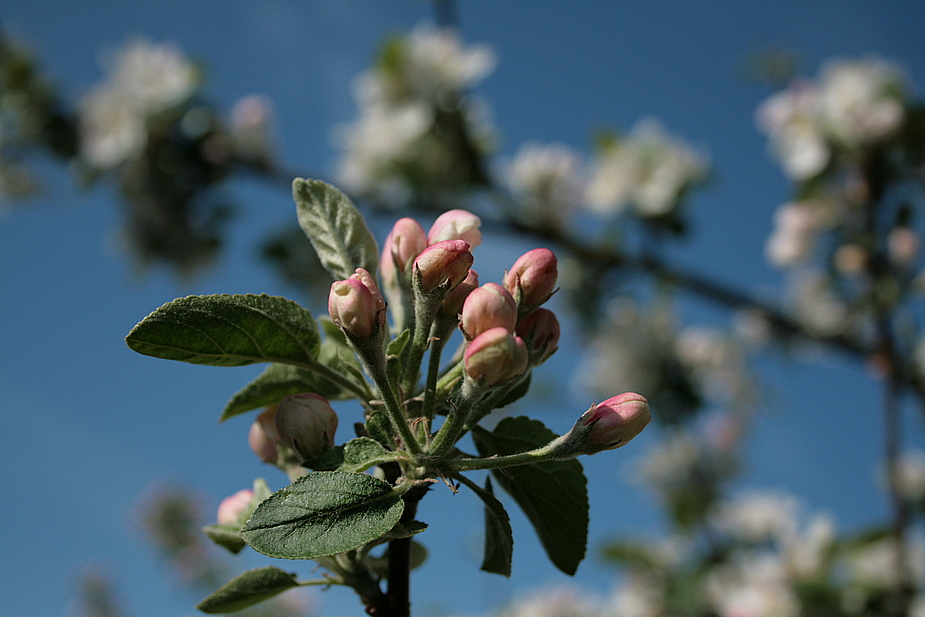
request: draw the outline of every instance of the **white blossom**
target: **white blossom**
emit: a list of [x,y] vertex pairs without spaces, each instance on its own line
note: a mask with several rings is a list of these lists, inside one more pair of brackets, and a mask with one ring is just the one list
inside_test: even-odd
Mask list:
[[146,140],[148,117],[182,103],[194,93],[198,85],[198,74],[193,64],[187,60],[177,48],[168,44],[156,45],[143,40],[137,40],[130,43],[111,58],[108,79],[88,93],[80,103],[80,128],[82,140],[82,156],[92,165],[106,169],[120,163],[144,147]]
[[668,213],[675,207],[684,190],[705,177],[708,169],[706,157],[678,139],[665,133],[660,124],[652,119],[643,119],[636,123],[629,135],[603,150],[594,163],[586,194],[588,208],[599,213],[619,212],[631,205],[641,216],[660,216]]
[[760,542],[791,537],[795,534],[797,526],[798,502],[791,496],[774,492],[756,491],[737,496],[734,500],[722,502],[713,514],[712,521],[717,528],[734,537],[749,542]]
[[800,612],[800,606],[782,562],[774,554],[758,553],[739,554],[737,559],[712,570],[707,576],[706,585],[707,595],[720,617],[797,617]]
[[925,498],[925,451],[916,449],[903,452],[896,462],[893,471],[893,478],[897,492],[906,499],[917,500]]
[[796,180],[806,180],[820,173],[828,164],[831,154],[819,118],[819,91],[812,83],[798,82],[786,90],[772,96],[759,106],[757,113],[757,124],[771,138],[771,146],[784,168],[787,175]]
[[834,60],[823,66],[820,77],[820,115],[827,129],[833,137],[850,146],[861,146],[880,140],[894,132],[904,120],[903,93],[904,88],[902,72],[897,66],[876,58],[868,58],[860,61]]
[[566,146],[554,144],[549,145],[527,144],[520,148],[517,154],[506,170],[506,180],[513,193],[519,197],[527,210],[526,214],[543,219],[560,220],[580,203],[582,195],[582,163],[579,155]]
[[816,236],[820,229],[819,217],[812,207],[807,204],[799,202],[788,202],[778,208],[775,214],[775,228],[768,240],[766,246],[766,254],[770,262],[779,267],[791,266],[802,261],[809,257],[815,244]]
[[481,45],[464,48],[456,32],[450,29],[435,29],[428,26],[417,26],[405,40],[405,68],[407,81],[417,96],[435,101],[448,92],[459,92],[473,86],[486,77],[494,70],[497,62],[493,50],[487,46]]

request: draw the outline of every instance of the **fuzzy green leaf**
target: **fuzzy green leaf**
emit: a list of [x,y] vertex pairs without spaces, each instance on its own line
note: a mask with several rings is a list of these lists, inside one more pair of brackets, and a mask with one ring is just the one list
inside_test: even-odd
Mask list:
[[404,509],[401,493],[387,483],[366,474],[322,471],[307,474],[273,495],[258,506],[242,532],[245,541],[257,551],[272,557],[294,559],[312,559],[358,548],[383,536],[397,523]]
[[[588,512],[587,482],[580,463],[575,459],[564,461],[552,461],[516,466],[493,471],[494,478],[516,501],[533,525],[543,546],[554,565],[567,574],[573,575],[585,554],[589,519]],[[518,454],[544,445],[558,437],[539,421],[521,416],[502,419],[492,433],[478,426],[471,432],[480,456]]]
[[362,472],[373,466],[379,465],[397,460],[396,454],[385,449],[379,442],[367,437],[362,437],[351,440],[344,445],[344,460],[339,471],[354,472]]
[[348,279],[358,267],[366,268],[374,277],[378,264],[378,247],[362,216],[349,198],[336,188],[322,181],[298,178],[293,181],[293,194],[297,207],[299,224],[310,240],[324,267],[336,280]]
[[263,295],[223,295],[182,297],[161,306],[135,326],[126,338],[127,345],[138,353],[160,358],[216,366],[239,366],[262,362],[278,362],[305,366],[315,364],[320,345],[318,330],[311,313],[288,299]]
[[294,573],[288,573],[276,567],[267,566],[247,571],[236,577],[211,594],[197,605],[197,609],[209,614],[236,612],[270,598],[286,590],[299,586]]
[[267,366],[262,373],[234,395],[225,406],[220,421],[224,421],[232,417],[251,410],[276,404],[283,398],[290,395],[308,392],[316,393],[330,400],[349,398],[352,394],[330,381],[311,371],[290,365],[274,363]]
[[241,535],[241,530],[240,526],[212,524],[203,527],[202,530],[210,540],[234,554],[239,553],[246,545]]

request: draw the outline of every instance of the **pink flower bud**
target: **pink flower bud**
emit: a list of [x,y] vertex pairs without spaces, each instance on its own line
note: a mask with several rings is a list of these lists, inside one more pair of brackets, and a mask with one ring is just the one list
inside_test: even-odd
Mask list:
[[560,335],[560,325],[554,313],[546,308],[537,308],[516,325],[516,334],[523,338],[528,348],[532,362],[535,366],[546,361],[557,349],[558,342]]
[[286,397],[280,402],[276,415],[276,428],[280,438],[280,443],[291,449],[304,461],[321,455],[333,445],[338,422],[336,413],[325,398],[315,393],[304,393]]
[[277,406],[275,405],[267,408],[257,416],[249,431],[248,440],[250,447],[259,458],[266,463],[275,464],[278,458],[278,446],[279,437],[276,430],[275,421]]
[[329,298],[328,309],[332,321],[346,332],[357,338],[367,338],[372,335],[375,326],[377,322],[378,304],[370,289],[357,279],[351,278],[346,280],[336,281],[332,284]]
[[429,245],[448,240],[462,240],[466,242],[473,248],[481,244],[481,233],[479,229],[481,222],[477,216],[465,210],[455,209],[444,213],[437,218],[428,232],[427,238]]
[[500,285],[493,283],[488,283],[472,291],[466,299],[462,309],[461,320],[462,329],[467,339],[472,340],[484,331],[497,327],[504,327],[509,333],[513,332],[517,319],[517,305],[510,293]]
[[399,277],[409,272],[414,259],[428,246],[428,239],[422,227],[416,220],[406,217],[397,220],[384,243],[380,263],[380,272],[385,287],[396,285]]
[[649,404],[645,397],[635,393],[629,392],[611,398],[600,404],[593,406],[581,416],[578,422],[587,431],[586,440],[591,452],[617,448],[626,444],[641,432],[651,420]]
[[480,286],[477,271],[470,269],[464,281],[453,290],[446,298],[441,306],[441,310],[446,316],[454,317],[460,314],[465,301],[471,292]]
[[512,336],[506,328],[496,327],[483,332],[468,344],[464,356],[465,369],[468,376],[483,386],[491,386],[514,378],[522,374],[527,369],[528,353],[522,338]]
[[531,307],[535,308],[549,299],[555,288],[557,276],[557,259],[553,252],[544,248],[538,248],[527,252],[518,259],[506,274],[504,280],[504,285],[517,301],[520,306]]
[[424,292],[431,292],[440,287],[445,287],[450,291],[465,279],[473,262],[473,257],[469,250],[470,245],[463,240],[447,240],[433,244],[423,251],[414,261],[414,268],[420,277],[420,285]]
[[357,268],[354,274],[350,276],[350,279],[357,280],[369,290],[374,300],[377,312],[385,311],[386,307],[386,303],[373,276],[366,270],[362,268]]
[[217,513],[217,522],[219,525],[238,526],[243,522],[239,520],[247,509],[253,496],[253,491],[250,489],[243,489],[226,498],[220,503]]

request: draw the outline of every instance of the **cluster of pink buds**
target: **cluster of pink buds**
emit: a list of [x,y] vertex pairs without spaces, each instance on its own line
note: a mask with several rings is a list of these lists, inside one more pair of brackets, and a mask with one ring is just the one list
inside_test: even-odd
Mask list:
[[466,374],[484,387],[509,381],[521,375],[530,367],[540,364],[550,357],[557,347],[560,329],[558,321],[551,310],[538,308],[554,294],[557,275],[557,260],[551,250],[540,248],[525,253],[505,275],[503,285],[487,283],[471,292],[462,307],[460,318],[460,327],[469,343],[464,358]]

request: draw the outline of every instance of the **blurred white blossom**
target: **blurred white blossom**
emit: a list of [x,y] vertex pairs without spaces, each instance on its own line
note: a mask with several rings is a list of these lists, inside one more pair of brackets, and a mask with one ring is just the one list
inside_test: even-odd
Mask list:
[[821,227],[820,218],[814,209],[808,204],[800,202],[788,202],[779,207],[774,216],[775,228],[766,245],[766,253],[769,260],[773,265],[780,267],[787,267],[806,260],[810,256],[815,243],[816,237]]
[[722,502],[712,516],[712,522],[718,529],[735,538],[754,543],[791,537],[796,533],[797,524],[798,504],[794,497],[776,492],[756,491],[740,495],[736,498]]
[[336,146],[343,152],[338,171],[338,182],[348,191],[376,196],[387,202],[400,203],[410,196],[415,182],[426,182],[459,172],[460,143],[446,143],[446,134],[436,137],[432,132],[440,121],[463,123],[462,131],[475,145],[488,140],[491,132],[486,113],[467,92],[493,70],[496,63],[493,51],[486,46],[464,47],[455,30],[419,26],[405,37],[394,40],[385,47],[377,65],[357,78],[354,94],[360,116],[353,122],[339,128],[332,134]]
[[720,617],[797,617],[800,613],[800,606],[783,564],[776,556],[771,554],[750,553],[741,555],[738,559],[714,569],[707,576],[706,587],[707,595]]
[[899,495],[908,500],[919,500],[925,498],[925,451],[917,449],[904,452],[898,457],[893,470],[893,481]]
[[274,108],[270,99],[264,95],[252,94],[239,99],[232,108],[230,116],[230,134],[234,144],[235,152],[247,159],[266,160],[272,155],[274,147],[271,129],[274,113]]
[[820,86],[820,113],[827,131],[836,139],[851,147],[858,147],[881,140],[896,131],[904,119],[904,77],[900,67],[877,58],[866,58],[857,62],[842,59],[830,61],[822,67],[819,82]]
[[184,102],[194,93],[199,84],[199,75],[194,65],[174,46],[167,44],[153,44],[141,39],[128,44],[110,59],[109,75],[106,80],[88,93],[80,103],[80,123],[82,155],[89,164],[101,168],[108,168],[120,163],[145,146],[147,121],[150,116]]
[[904,121],[904,78],[898,66],[876,58],[861,60],[833,60],[822,67],[817,81],[798,80],[784,91],[772,95],[759,106],[756,116],[758,126],[769,136],[771,146],[788,176],[797,181],[805,181],[821,173],[832,160],[835,148],[862,148],[892,135]]
[[619,212],[630,206],[641,216],[652,217],[665,215],[673,210],[688,187],[704,179],[708,171],[707,158],[679,139],[665,133],[660,123],[653,119],[644,119],[637,122],[628,135],[603,149],[593,163],[586,195],[588,207],[595,212],[604,213]]
[[506,183],[524,206],[526,216],[548,222],[560,222],[581,203],[583,189],[582,164],[581,157],[567,146],[555,144],[546,145],[534,144],[527,144],[522,146],[505,171]]

